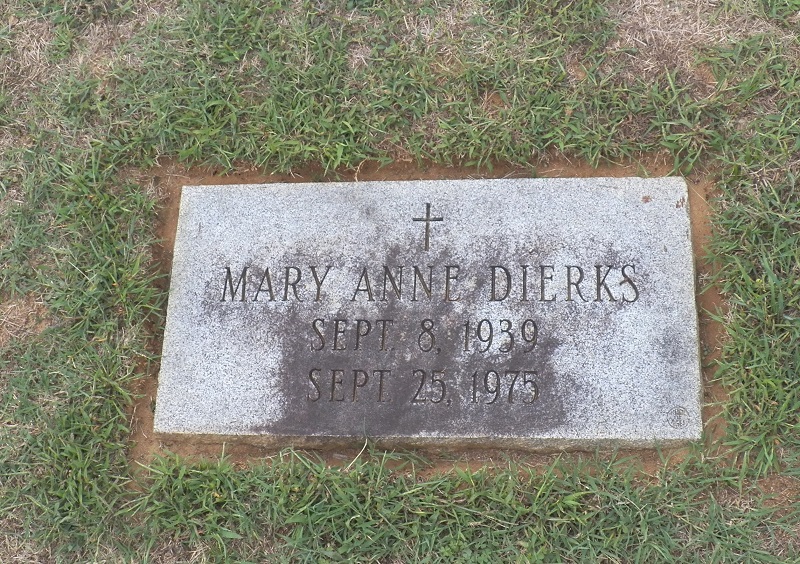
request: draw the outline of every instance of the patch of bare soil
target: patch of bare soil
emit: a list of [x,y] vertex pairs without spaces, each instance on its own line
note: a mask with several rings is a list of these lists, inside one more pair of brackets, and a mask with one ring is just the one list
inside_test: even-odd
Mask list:
[[[465,167],[397,162],[382,167],[373,162],[365,162],[355,170],[343,171],[327,176],[321,168],[313,167],[296,170],[289,174],[269,174],[244,166],[228,174],[209,168],[187,168],[173,161],[163,160],[152,170],[131,172],[139,182],[154,189],[160,202],[156,230],[161,242],[152,250],[160,270],[168,275],[170,271],[181,189],[184,185],[264,183],[339,180],[349,181],[488,178],[557,177],[654,177],[667,175],[672,168],[662,156],[645,156],[638,162],[603,165],[598,168],[560,156],[549,155],[527,169],[496,162],[491,170],[479,170],[473,167]],[[700,320],[706,407],[703,413],[710,445],[725,433],[722,420],[713,418],[721,410],[713,405],[725,399],[724,389],[713,382],[713,364],[723,335],[723,329],[709,317],[705,310],[714,312],[724,308],[724,303],[714,288],[704,285],[711,268],[703,259],[711,232],[709,199],[714,195],[714,180],[710,173],[697,172],[687,178],[693,241],[701,290],[697,299],[700,310]],[[132,431],[129,459],[134,471],[149,464],[155,455],[171,452],[191,459],[204,458],[217,459],[223,454],[236,464],[247,465],[275,455],[275,450],[243,443],[210,442],[207,438],[162,441],[153,435],[153,407],[155,403],[159,365],[141,366],[142,375],[133,390],[139,398],[131,409]],[[559,456],[579,458],[582,454],[506,452],[493,450],[471,450],[454,452],[420,452],[421,457],[431,461],[431,465],[423,470],[423,476],[451,471],[455,468],[475,469],[488,465],[503,465],[510,459],[536,467],[543,467]],[[645,474],[654,475],[663,464],[662,457],[676,463],[686,451],[676,449],[660,453],[653,450],[640,450],[617,453],[636,462]],[[360,456],[366,456],[366,450],[359,445],[350,448],[315,452],[331,466],[345,467]],[[152,352],[160,355],[163,327],[153,327]],[[168,282],[166,276],[161,283],[166,291]]]
[[[781,475],[772,475],[760,479],[755,483],[753,488],[743,491],[733,487],[720,487],[713,493],[716,500],[722,507],[730,507],[744,513],[762,508],[775,508],[777,513],[776,520],[796,510],[800,501],[800,479],[791,476]],[[758,531],[756,534],[765,551],[777,558],[786,557],[797,552],[800,547],[800,524],[795,524],[792,529],[774,527]]]
[[52,321],[49,317],[47,308],[43,300],[28,296],[11,300],[4,300],[0,295],[0,348],[4,347],[12,341],[36,335],[51,325]]
[[[761,479],[758,483],[758,487],[764,495],[769,498],[768,505],[776,507],[787,507],[794,503],[800,502],[800,478],[782,475],[775,475]],[[797,539],[800,543],[800,538]]]

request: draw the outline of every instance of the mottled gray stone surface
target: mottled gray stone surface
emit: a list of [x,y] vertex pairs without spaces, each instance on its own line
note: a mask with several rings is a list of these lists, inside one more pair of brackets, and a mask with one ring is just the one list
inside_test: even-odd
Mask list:
[[320,446],[363,442],[365,436],[387,445],[483,446],[546,449],[674,444],[701,437],[701,382],[693,263],[685,181],[678,178],[592,178],[290,184],[185,187],[182,193],[155,415],[155,431],[162,436],[202,435],[277,445]]

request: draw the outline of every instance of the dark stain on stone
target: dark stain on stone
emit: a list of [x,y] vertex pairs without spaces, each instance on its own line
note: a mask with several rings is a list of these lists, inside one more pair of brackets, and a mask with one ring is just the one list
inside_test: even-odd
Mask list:
[[[287,311],[281,373],[278,377],[278,392],[287,404],[281,419],[253,427],[253,432],[292,436],[320,436],[361,438],[426,437],[527,437],[547,432],[566,421],[564,395],[571,385],[553,369],[552,360],[559,343],[549,335],[541,335],[532,351],[519,346],[507,353],[482,353],[476,350],[478,341],[468,343],[472,351],[464,353],[464,325],[469,315],[459,303],[444,302],[441,295],[415,302],[392,299],[363,303],[344,302],[337,312],[316,327],[323,332],[325,347],[321,350],[322,341],[312,325],[320,317],[301,307]],[[463,285],[459,290],[465,303],[476,303],[478,295],[488,291],[485,284],[477,284],[470,294]],[[448,265],[459,261],[443,252],[429,258],[432,265]],[[404,251],[395,247],[387,253],[387,264],[403,264]],[[347,326],[340,321],[339,350],[333,350],[335,319],[347,320]],[[380,320],[392,320],[386,331],[385,350],[381,350]],[[476,265],[461,264],[465,276],[476,276]],[[428,319],[433,325],[434,344],[427,335]],[[355,341],[359,328],[364,334],[355,350]]]

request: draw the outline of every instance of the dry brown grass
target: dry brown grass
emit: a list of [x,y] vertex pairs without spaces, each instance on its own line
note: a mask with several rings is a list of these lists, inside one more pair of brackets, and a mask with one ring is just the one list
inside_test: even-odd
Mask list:
[[0,299],[0,348],[4,347],[13,340],[18,340],[37,335],[53,323],[49,317],[47,307],[42,299],[29,296],[8,300]]
[[[781,508],[780,512],[783,516],[800,506],[800,478],[783,475],[775,475],[759,480],[758,489],[767,499],[764,506]],[[785,557],[800,552],[800,524],[796,524],[791,532],[775,528],[772,535],[764,534],[761,540],[767,550],[776,557]]]
[[800,49],[791,33],[759,15],[756,2],[752,0],[741,1],[739,10],[724,9],[721,0],[615,0],[607,6],[610,18],[617,22],[617,38],[609,45],[610,50],[618,52],[622,62],[623,75],[631,79],[653,77],[662,72],[666,68],[679,70],[701,81],[713,80],[708,70],[696,64],[697,54],[710,47],[733,43],[761,34],[771,34],[784,44],[788,51],[800,59]]
[[12,32],[12,50],[7,56],[0,58],[0,80],[12,98],[12,107],[25,107],[34,93],[40,92],[44,84],[75,73],[80,69],[88,69],[93,76],[103,78],[119,54],[119,48],[155,19],[172,14],[177,10],[177,2],[173,0],[141,0],[136,2],[134,12],[122,22],[102,20],[88,25],[84,32],[76,37],[69,55],[61,60],[55,60],[52,50],[58,31],[50,18],[34,14],[20,18],[10,13],[4,17]]
[[[26,539],[22,530],[22,526],[18,523],[7,520],[0,520],[0,564],[50,564],[60,561],[48,546],[40,546]],[[205,545],[190,549],[180,542],[173,540],[164,540],[155,545],[146,556],[147,560],[150,564],[203,564],[212,560],[209,556],[210,551]],[[97,564],[114,564],[132,561],[123,558],[114,547],[101,545],[94,548],[93,553],[84,555],[85,559],[79,561]],[[137,556],[144,560],[144,553]]]
[[[58,103],[53,94],[53,86],[64,82],[67,77],[82,76],[100,79],[99,94],[107,88],[111,68],[124,57],[133,60],[134,54],[124,54],[121,48],[137,33],[158,18],[175,16],[178,2],[174,0],[137,0],[132,13],[122,21],[100,20],[90,24],[74,38],[72,48],[66,58],[60,59],[53,50],[59,39],[59,30],[50,17],[43,16],[12,1],[0,7],[0,26],[6,25],[10,33],[10,50],[0,57],[0,91],[8,95],[8,103],[0,111],[5,113],[6,124],[0,127],[0,153],[8,155],[14,150],[33,146],[29,123],[36,123],[39,128],[59,132],[62,140],[88,149],[96,133],[71,130],[62,123],[60,113],[53,106]],[[14,170],[13,159],[5,161],[5,169],[0,169],[0,176],[6,183],[6,194],[0,193],[0,222],[4,218],[11,206],[23,203],[24,195],[18,184],[22,171]]]
[[47,52],[55,37],[54,27],[49,20],[42,18],[32,18],[27,20],[17,21],[11,27],[14,34],[13,47],[9,55],[0,59],[0,78],[12,100],[12,106],[21,106],[29,100],[31,94],[39,90],[44,81],[52,77],[52,65],[47,56]]
[[[25,296],[13,299],[7,299],[0,293],[0,350],[15,340],[19,341],[34,337],[52,325],[53,322],[46,306],[42,299],[31,296]],[[8,378],[13,368],[13,364],[11,368],[7,366],[0,370],[0,393],[4,392],[8,383]],[[6,425],[6,418],[4,413],[0,425]],[[8,405],[16,405],[16,397]],[[2,485],[2,477],[0,477],[0,485]],[[5,562],[1,558],[0,562]]]
[[0,562],[7,564],[48,564],[54,562],[56,559],[48,547],[40,547],[26,540],[18,530],[12,534],[10,524],[6,521],[0,521]]
[[[25,196],[22,190],[15,184],[11,184],[7,189],[5,195],[0,194],[0,218],[4,217],[12,206],[17,206],[25,204]],[[13,143],[13,138],[10,134],[6,136],[0,133],[0,154],[8,146],[4,146],[5,142]],[[12,177],[12,171],[8,169],[4,170],[0,170],[0,174],[3,178],[8,179]],[[3,241],[0,238],[0,249],[3,245]],[[2,334],[2,329],[0,329],[0,334]]]
[[193,549],[188,549],[184,544],[174,541],[163,541],[153,548],[148,556],[148,561],[154,564],[202,564],[209,561],[208,555],[209,551],[204,545]]

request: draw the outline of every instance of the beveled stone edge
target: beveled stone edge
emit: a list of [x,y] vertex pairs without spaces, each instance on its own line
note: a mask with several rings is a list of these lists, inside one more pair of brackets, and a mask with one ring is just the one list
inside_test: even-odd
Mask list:
[[659,439],[585,438],[577,439],[485,437],[456,438],[452,437],[399,437],[301,436],[271,435],[228,435],[155,432],[155,437],[161,441],[174,441],[181,442],[189,440],[194,443],[216,445],[225,443],[247,445],[278,450],[285,448],[292,448],[322,450],[363,447],[365,443],[370,443],[375,447],[387,450],[396,449],[415,449],[432,450],[438,448],[453,450],[497,449],[498,450],[509,449],[540,453],[561,452],[591,452],[597,450],[635,449],[640,450],[656,450],[660,448],[678,448],[687,446],[703,439],[702,429],[697,435],[679,438]]

